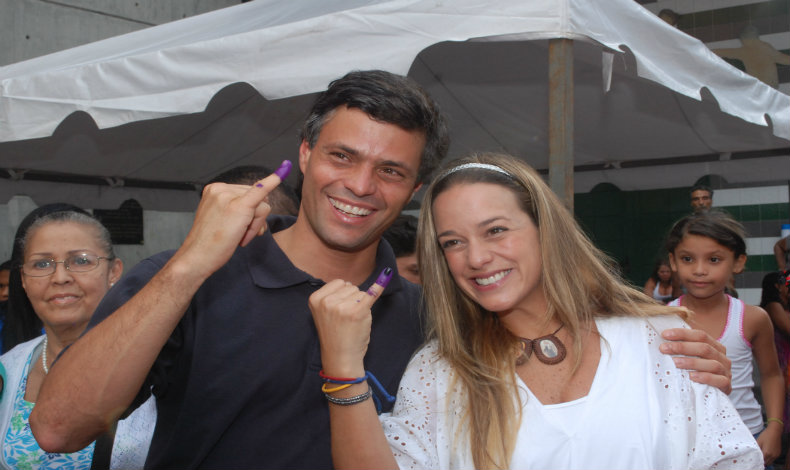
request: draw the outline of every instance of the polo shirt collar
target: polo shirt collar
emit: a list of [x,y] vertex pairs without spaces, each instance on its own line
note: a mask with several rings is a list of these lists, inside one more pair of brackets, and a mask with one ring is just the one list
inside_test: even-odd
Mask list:
[[[290,260],[275,241],[272,234],[288,228],[296,221],[296,217],[288,216],[272,215],[267,218],[268,230],[261,236],[254,239],[243,251],[247,259],[247,265],[254,284],[263,288],[285,288],[304,283],[323,285],[324,281],[314,277],[294,266]],[[386,240],[382,238],[377,248],[375,269],[359,288],[365,291],[371,286],[386,267],[391,267],[394,272],[391,282],[385,290],[382,296],[387,296],[402,289],[402,280],[397,274],[397,266],[393,250]]]

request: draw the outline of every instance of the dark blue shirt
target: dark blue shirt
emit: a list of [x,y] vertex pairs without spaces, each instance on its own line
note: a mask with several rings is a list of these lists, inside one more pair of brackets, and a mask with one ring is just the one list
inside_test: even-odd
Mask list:
[[[239,248],[229,262],[206,281],[193,298],[189,308],[158,357],[135,404],[142,403],[151,387],[157,400],[158,421],[145,468],[222,468],[226,469],[297,468],[306,469],[331,468],[330,439],[328,409],[318,373],[321,368],[319,345],[307,298],[325,283],[294,267],[270,235],[291,225],[295,218],[271,217],[268,222],[271,230],[244,248]],[[395,276],[373,308],[372,334],[365,365],[393,396],[412,352],[422,343],[418,287]],[[150,280],[173,254],[164,252],[140,263],[111,290],[96,311],[91,326],[107,317]],[[366,290],[385,266],[397,267],[390,247],[383,239],[377,250],[376,267],[361,288]]]

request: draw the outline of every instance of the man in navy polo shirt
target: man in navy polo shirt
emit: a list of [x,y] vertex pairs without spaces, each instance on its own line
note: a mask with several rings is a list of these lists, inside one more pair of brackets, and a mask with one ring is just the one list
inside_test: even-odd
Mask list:
[[[115,286],[100,305],[89,330],[51,368],[29,422],[43,450],[72,452],[92,442],[129,408],[139,405],[151,392],[157,397],[158,419],[146,468],[331,468],[328,409],[321,389],[319,345],[307,298],[328,280],[343,279],[366,291],[384,267],[397,266],[391,248],[379,238],[447,152],[448,138],[444,120],[432,100],[412,80],[383,71],[353,72],[332,83],[317,100],[303,127],[298,163],[304,177],[301,206],[297,218],[271,217],[263,198],[279,183],[283,170],[250,187],[216,184],[206,187],[191,230],[182,246],[175,252],[159,254],[139,264]],[[372,308],[373,325],[365,367],[379,379],[388,393],[393,395],[410,356],[421,341],[418,288],[396,276]],[[688,336],[697,343],[673,343],[674,353],[703,346],[705,358],[687,358],[697,369],[706,371],[704,380],[727,380],[720,353],[708,341]]]
[[[216,184],[207,186],[190,233],[177,252],[159,254],[141,263],[123,278],[97,310],[91,329],[51,368],[49,392],[40,394],[33,428],[44,449],[83,448],[129,407],[137,405],[152,391],[157,398],[158,420],[146,467],[156,468],[331,468],[328,410],[321,388],[319,345],[306,299],[327,281],[341,277],[366,290],[383,268],[397,266],[391,248],[378,240],[448,150],[448,136],[444,120],[433,101],[410,79],[381,71],[353,72],[332,83],[316,102],[303,128],[298,163],[304,176],[302,201],[298,218],[271,217],[263,199],[281,180],[274,175],[251,187]],[[418,288],[395,277],[374,307],[374,343],[367,366],[393,395],[407,361],[421,341]]]

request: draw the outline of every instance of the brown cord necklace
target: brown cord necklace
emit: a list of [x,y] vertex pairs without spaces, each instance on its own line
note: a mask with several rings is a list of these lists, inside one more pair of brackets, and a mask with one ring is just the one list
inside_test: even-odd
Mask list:
[[565,359],[566,355],[566,348],[559,338],[555,336],[565,324],[563,324],[552,333],[535,339],[519,338],[522,349],[521,353],[517,358],[516,365],[521,365],[527,362],[534,350],[535,355],[540,362],[549,365],[554,365],[559,363]]

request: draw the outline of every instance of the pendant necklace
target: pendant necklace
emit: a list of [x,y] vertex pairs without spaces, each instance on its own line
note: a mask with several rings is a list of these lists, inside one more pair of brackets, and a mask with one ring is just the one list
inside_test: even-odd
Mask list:
[[539,361],[548,365],[554,365],[563,361],[566,356],[566,349],[564,345],[556,335],[564,325],[560,325],[553,333],[535,339],[519,338],[520,343],[522,350],[516,361],[516,365],[521,365],[527,362],[533,352]]

